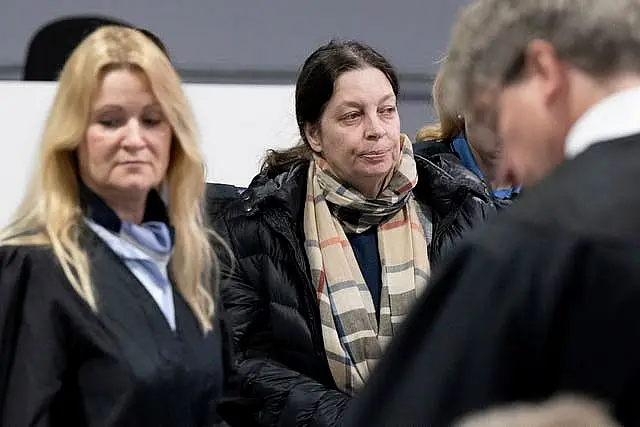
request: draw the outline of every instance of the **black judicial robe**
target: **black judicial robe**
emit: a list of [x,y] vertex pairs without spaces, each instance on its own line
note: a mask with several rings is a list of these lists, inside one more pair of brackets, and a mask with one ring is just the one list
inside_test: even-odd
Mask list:
[[545,180],[522,196],[519,201],[472,234],[434,276],[430,287],[416,304],[360,395],[354,399],[343,422],[347,427],[418,426],[440,427],[452,425],[461,415],[516,401],[541,401],[560,393],[576,393],[604,401],[623,426],[640,426],[640,188],[640,134],[600,143],[559,167]]
[[195,316],[179,293],[174,291],[176,331],[172,330],[156,303],[143,286],[118,257],[97,235],[87,228],[86,243],[99,310],[96,314],[73,290],[49,247],[0,247],[0,425],[6,427],[41,426],[209,426],[217,422],[216,403],[222,388],[221,340],[219,329],[204,335]]

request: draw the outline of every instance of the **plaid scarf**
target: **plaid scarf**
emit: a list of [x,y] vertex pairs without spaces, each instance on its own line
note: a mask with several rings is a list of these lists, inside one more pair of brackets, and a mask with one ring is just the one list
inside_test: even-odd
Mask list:
[[[357,191],[340,183],[324,160],[317,157],[310,163],[304,216],[305,246],[318,296],[324,344],[330,369],[338,388],[347,394],[353,394],[363,385],[399,325],[420,293],[425,289],[429,273],[426,236],[417,214],[417,208],[411,192],[417,182],[417,172],[410,140],[403,134],[401,155],[398,164],[387,179],[380,195],[374,200],[368,200]],[[382,282],[379,324],[373,301],[345,232],[362,232],[376,225],[382,269]]]

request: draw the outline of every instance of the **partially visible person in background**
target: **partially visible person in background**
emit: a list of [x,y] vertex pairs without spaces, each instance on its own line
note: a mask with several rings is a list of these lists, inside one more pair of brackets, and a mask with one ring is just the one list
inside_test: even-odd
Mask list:
[[236,357],[236,374],[219,412],[231,426],[337,426],[352,396],[360,390],[416,298],[426,290],[430,273],[471,229],[496,210],[484,187],[458,163],[437,166],[421,155],[401,130],[397,107],[398,78],[390,62],[368,45],[352,41],[333,41],[314,50],[301,68],[296,85],[296,116],[302,142],[289,150],[269,152],[262,170],[239,201],[230,204],[219,225],[237,260],[220,291]]
[[568,392],[597,400],[610,407],[612,416],[623,426],[640,426],[640,248],[640,119],[640,2],[635,0],[474,0],[462,13],[454,27],[444,72],[444,90],[449,108],[471,115],[476,125],[503,142],[498,178],[523,183],[528,194],[466,239],[430,283],[430,291],[414,307],[353,408],[345,426],[448,426],[462,415],[499,405],[521,402],[539,402]]
[[45,24],[34,33],[28,44],[21,78],[26,81],[57,81],[60,73],[69,57],[78,45],[88,36],[96,30],[104,26],[119,26],[132,27],[122,20],[104,16],[77,15],[61,17]]
[[221,335],[215,315],[212,288],[218,280],[218,266],[209,242],[214,236],[205,223],[204,208],[205,190],[203,160],[198,143],[194,118],[178,77],[164,52],[144,33],[126,27],[103,26],[82,41],[65,64],[44,130],[38,164],[31,179],[28,193],[9,226],[0,234],[0,424],[4,426],[209,426],[218,421],[215,408],[224,382]]
[[[455,155],[462,163],[468,169],[478,176],[491,190],[498,207],[508,206],[520,193],[520,187],[510,182],[501,182],[496,180],[497,166],[501,156],[501,150],[498,141],[490,135],[486,134],[481,126],[474,126],[474,122],[459,112],[453,112],[445,106],[442,81],[444,77],[443,73],[444,65],[436,75],[432,92],[433,103],[438,120],[438,124],[425,126],[419,130],[416,136],[416,142],[430,142],[424,149],[430,160],[440,156]],[[445,57],[443,64],[447,62]]]
[[169,57],[168,51],[162,40],[155,34],[148,29],[138,28],[124,21],[110,17],[83,15],[77,16],[65,16],[46,23],[35,32],[28,44],[25,60],[22,72],[22,79],[26,81],[57,81],[60,73],[71,54],[82,41],[97,29],[106,26],[119,26],[137,29],[145,35],[152,41]]
[[575,396],[559,396],[541,403],[524,403],[501,406],[469,415],[452,425],[455,427],[623,427],[609,415],[606,406],[592,400]]

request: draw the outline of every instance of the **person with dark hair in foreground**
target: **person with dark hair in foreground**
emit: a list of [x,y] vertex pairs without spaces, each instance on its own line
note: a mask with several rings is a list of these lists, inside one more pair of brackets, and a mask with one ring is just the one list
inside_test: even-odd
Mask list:
[[610,407],[617,421],[626,426],[640,426],[640,193],[636,187],[640,179],[640,1],[634,0],[475,0],[462,13],[454,28],[445,71],[448,103],[502,140],[504,153],[500,175],[529,187],[520,200],[462,243],[436,276],[405,322],[345,420],[345,426],[447,426],[464,414],[509,402],[536,402],[561,393],[575,393],[595,399]]

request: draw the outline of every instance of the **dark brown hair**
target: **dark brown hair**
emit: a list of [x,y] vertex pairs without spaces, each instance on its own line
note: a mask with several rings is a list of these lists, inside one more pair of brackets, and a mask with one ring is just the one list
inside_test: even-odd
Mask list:
[[355,41],[339,41],[333,40],[314,51],[305,61],[299,73],[296,84],[295,101],[296,119],[301,139],[300,143],[290,149],[282,150],[269,150],[262,165],[262,171],[270,174],[279,172],[289,168],[296,164],[310,160],[312,152],[305,135],[305,126],[309,124],[314,125],[318,124],[327,105],[333,95],[335,83],[339,76],[346,72],[371,67],[378,69],[388,78],[396,97],[399,91],[399,86],[397,74],[390,62],[371,47],[363,43]]

